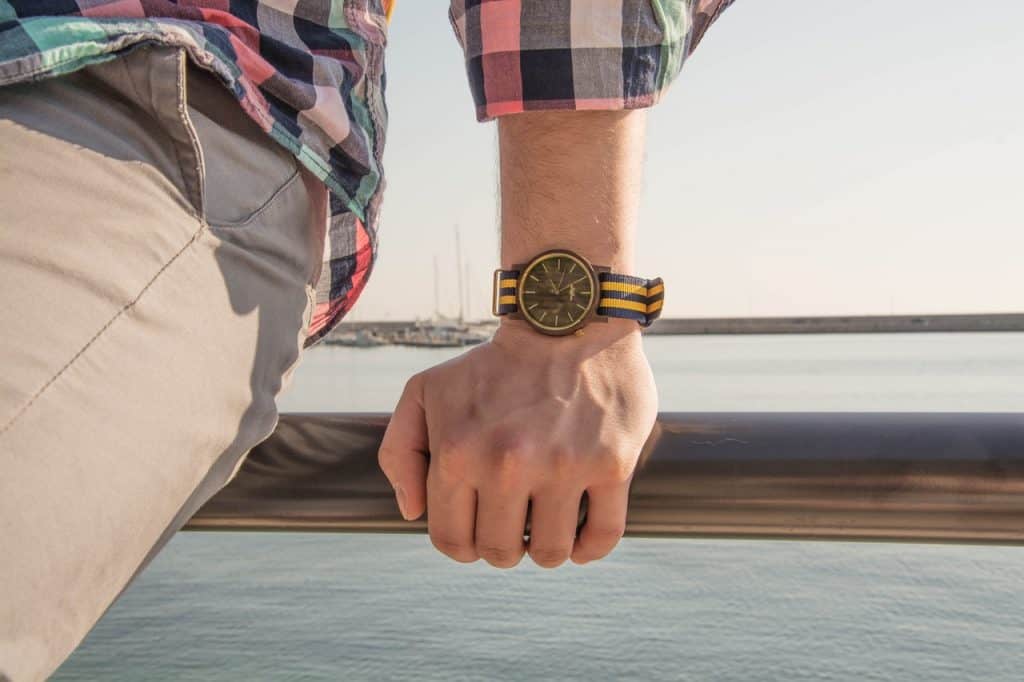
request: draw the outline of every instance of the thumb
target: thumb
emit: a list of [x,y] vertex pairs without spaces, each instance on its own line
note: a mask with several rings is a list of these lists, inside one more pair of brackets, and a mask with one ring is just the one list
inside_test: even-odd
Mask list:
[[426,488],[428,439],[425,414],[423,406],[423,374],[416,374],[408,381],[388,425],[378,453],[378,463],[394,489],[400,512],[405,520],[414,520],[424,513],[426,505]]

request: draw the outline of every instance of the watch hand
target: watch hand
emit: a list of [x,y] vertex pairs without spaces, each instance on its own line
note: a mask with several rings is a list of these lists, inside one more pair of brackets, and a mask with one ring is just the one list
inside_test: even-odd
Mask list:
[[587,278],[584,276],[572,282],[564,288],[560,289],[557,290],[556,293],[561,293],[565,288],[574,287],[575,284]]

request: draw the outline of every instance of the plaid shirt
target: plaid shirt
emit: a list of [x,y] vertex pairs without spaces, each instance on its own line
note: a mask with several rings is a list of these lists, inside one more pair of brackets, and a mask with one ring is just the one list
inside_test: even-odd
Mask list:
[[[383,57],[393,0],[73,0],[0,0],[0,85],[69,73],[145,43],[183,47],[197,65],[214,73],[237,98],[245,111],[275,140],[287,148],[329,187],[331,214],[308,344],[322,338],[352,307],[366,283],[376,255],[379,208],[384,184],[381,164],[386,128]],[[733,0],[452,0],[449,15],[464,53],[478,120],[529,110],[554,109],[619,109],[652,106],[671,82],[710,24]]]
[[503,115],[535,110],[605,110],[643,108],[656,103],[711,24],[734,0],[451,0],[450,20],[465,53],[469,80],[479,120],[489,120]]

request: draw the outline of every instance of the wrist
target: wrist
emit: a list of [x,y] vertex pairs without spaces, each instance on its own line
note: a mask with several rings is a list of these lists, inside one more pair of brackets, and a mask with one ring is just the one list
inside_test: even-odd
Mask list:
[[[552,228],[541,234],[534,234],[531,239],[503,239],[500,262],[503,269],[511,269],[530,262],[541,253],[553,250],[566,250],[571,251],[583,257],[592,264],[609,268],[614,272],[631,273],[635,270],[633,239],[620,238],[619,233],[632,234],[633,230],[595,230],[590,233]],[[502,222],[502,231],[504,235],[523,235],[527,230],[515,226],[506,220]]]
[[542,334],[531,327],[525,320],[502,317],[492,340],[499,345],[529,353],[539,352],[572,355],[588,355],[612,346],[626,348],[642,346],[641,327],[633,320],[613,318],[592,322],[575,333],[564,336],[553,336]]

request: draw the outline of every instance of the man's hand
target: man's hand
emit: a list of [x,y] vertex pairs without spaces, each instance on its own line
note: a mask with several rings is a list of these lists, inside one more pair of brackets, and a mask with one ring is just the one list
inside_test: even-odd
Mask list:
[[[656,416],[656,392],[636,323],[620,319],[587,324],[581,336],[548,337],[531,330],[523,320],[505,320],[492,342],[412,378],[393,415],[380,452],[380,464],[394,486],[404,517],[412,519],[427,511],[431,539],[442,552],[462,562],[483,558],[497,567],[515,566],[526,549],[539,565],[553,567],[570,557],[578,563],[600,558],[615,546],[624,529],[629,481]],[[617,273],[632,274],[645,122],[644,110],[625,111],[535,112],[499,118],[501,174],[502,268],[508,269],[552,248],[568,249]],[[587,521],[575,538],[582,493],[588,494]],[[523,540],[528,507],[531,521],[528,548]]]
[[[642,447],[653,426],[657,411],[656,388],[642,347],[638,325],[625,319],[589,325],[582,336],[545,337],[514,321],[503,324],[492,341],[410,379],[391,419],[380,450],[380,464],[394,487],[403,517],[414,520],[427,510],[430,538],[440,552],[466,563],[482,558],[497,567],[516,566],[525,551],[541,566],[556,567],[571,557],[577,564],[601,558],[613,549],[624,531],[629,484]],[[586,522],[576,538],[582,493],[589,495]],[[528,544],[523,539],[529,506],[531,527]]]

